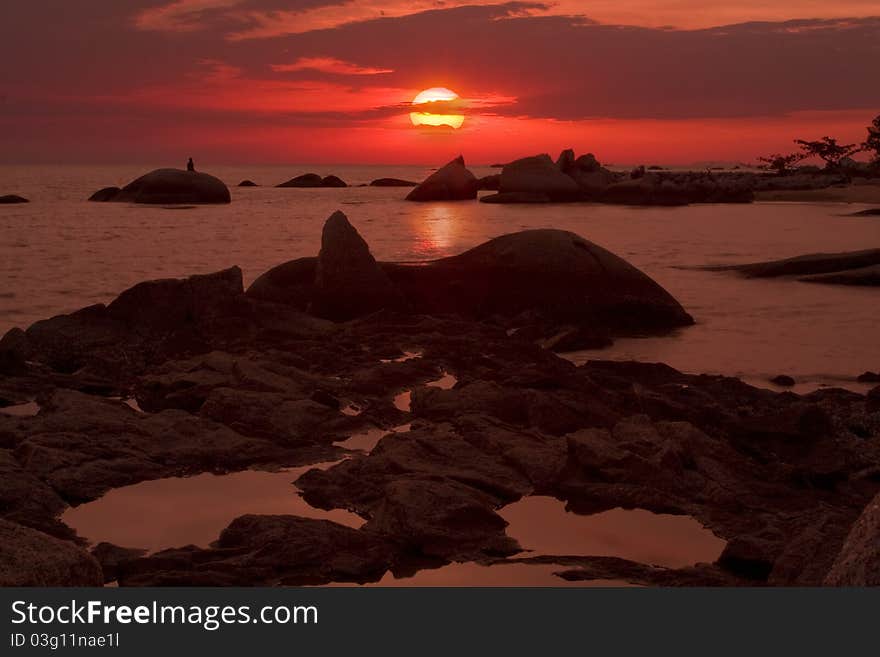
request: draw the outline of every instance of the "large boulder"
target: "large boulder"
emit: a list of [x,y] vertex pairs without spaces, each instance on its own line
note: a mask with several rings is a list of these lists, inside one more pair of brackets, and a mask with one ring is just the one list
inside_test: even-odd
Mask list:
[[385,308],[392,308],[400,305],[400,296],[387,276],[377,264],[364,240],[342,212],[336,211],[325,223],[322,234],[322,244],[316,265],[314,290],[312,300],[312,312],[319,317],[340,321],[344,321]]
[[14,204],[27,203],[30,201],[23,197],[16,195],[12,194],[10,195],[6,195],[0,196],[0,204]]
[[[576,182],[556,165],[547,154],[543,154],[520,159],[505,165],[502,170],[499,187],[499,193],[515,193],[542,194],[546,195],[552,200],[568,200],[577,199],[580,195],[580,189]],[[566,160],[573,159],[573,152],[570,158],[560,157],[562,164],[566,164]]]
[[571,232],[551,229],[538,229],[500,236],[459,255],[416,266],[387,264],[384,268],[415,311],[427,314],[457,314],[468,317],[488,317],[494,315],[513,317],[523,313],[535,313],[558,322],[589,323],[597,327],[637,332],[669,329],[693,323],[692,319],[669,293],[643,273],[619,257]]
[[110,193],[112,188],[106,188],[93,195],[92,200],[101,200],[147,204],[225,204],[231,201],[230,192],[224,183],[217,178],[206,173],[167,168],[152,171],[131,182],[115,194]]
[[44,533],[0,518],[0,586],[6,587],[19,586],[40,587],[63,586],[102,586],[104,582],[101,567],[93,557],[72,543],[55,538]]
[[407,195],[406,200],[415,201],[460,200],[476,199],[478,187],[477,178],[466,168],[463,157],[459,156],[439,169],[418,185]]
[[229,314],[233,314],[239,297],[244,294],[241,270],[237,266],[215,273],[191,276],[185,279],[162,279],[142,282],[121,293],[107,308],[108,316],[138,330],[171,329]]
[[880,494],[878,494],[866,507],[852,528],[843,547],[826,578],[824,584],[834,586],[880,586]]

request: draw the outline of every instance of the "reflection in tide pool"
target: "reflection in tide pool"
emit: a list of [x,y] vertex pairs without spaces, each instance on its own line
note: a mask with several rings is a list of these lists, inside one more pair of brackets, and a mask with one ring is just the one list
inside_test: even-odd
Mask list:
[[[379,582],[367,584],[364,586],[399,587],[443,586],[477,586],[500,587],[520,586],[537,587],[624,587],[633,585],[621,580],[567,581],[553,574],[570,568],[553,564],[538,564],[534,565],[522,563],[499,564],[487,566],[469,562],[451,564],[435,569],[420,570],[412,576],[397,578],[390,572],[386,573]],[[358,586],[350,583],[335,583],[328,586]]]
[[33,401],[24,403],[11,405],[10,406],[0,407],[0,414],[17,417],[31,417],[37,415],[40,409],[39,405]]
[[98,500],[67,510],[60,519],[76,530],[78,534],[93,543],[105,541],[126,547],[144,548],[151,552],[191,544],[206,548],[234,518],[247,514],[283,514],[329,520],[351,527],[359,527],[365,522],[358,515],[342,510],[323,511],[310,506],[301,498],[292,482],[309,469],[330,467],[335,461],[270,472],[250,470],[222,475],[207,473],[190,477],[158,479],[111,490]]
[[580,515],[565,511],[564,503],[551,497],[531,496],[503,508],[498,513],[509,523],[506,533],[535,555],[612,556],[647,564],[678,568],[700,563],[714,563],[724,548],[725,542],[691,517],[654,513],[640,509],[626,510],[619,508],[591,515]]

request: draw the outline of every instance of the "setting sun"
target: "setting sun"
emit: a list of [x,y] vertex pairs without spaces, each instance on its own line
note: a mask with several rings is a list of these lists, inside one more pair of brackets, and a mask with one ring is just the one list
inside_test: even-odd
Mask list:
[[443,87],[434,87],[422,91],[413,99],[412,104],[416,106],[427,105],[427,109],[439,109],[439,112],[419,111],[410,112],[410,118],[414,126],[428,126],[437,127],[446,126],[456,129],[460,128],[464,121],[464,115],[457,112],[460,108],[460,97],[453,91]]

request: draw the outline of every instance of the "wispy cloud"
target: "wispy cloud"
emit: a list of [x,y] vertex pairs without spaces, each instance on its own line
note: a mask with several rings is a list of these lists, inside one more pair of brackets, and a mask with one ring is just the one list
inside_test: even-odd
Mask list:
[[375,75],[393,73],[394,69],[368,67],[330,57],[301,57],[291,64],[274,64],[270,66],[272,70],[279,73],[309,71],[340,75]]

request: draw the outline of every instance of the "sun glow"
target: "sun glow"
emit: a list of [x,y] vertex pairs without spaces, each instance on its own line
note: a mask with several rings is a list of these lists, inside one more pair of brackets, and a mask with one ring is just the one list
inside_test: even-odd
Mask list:
[[[461,107],[460,98],[454,91],[443,87],[435,87],[421,91],[412,101],[412,106],[428,105],[421,111],[414,111],[410,113],[410,118],[414,126],[422,126],[441,127],[445,126],[457,129],[461,127],[464,121],[464,115],[457,112]],[[441,110],[439,111],[424,111],[426,110]]]

